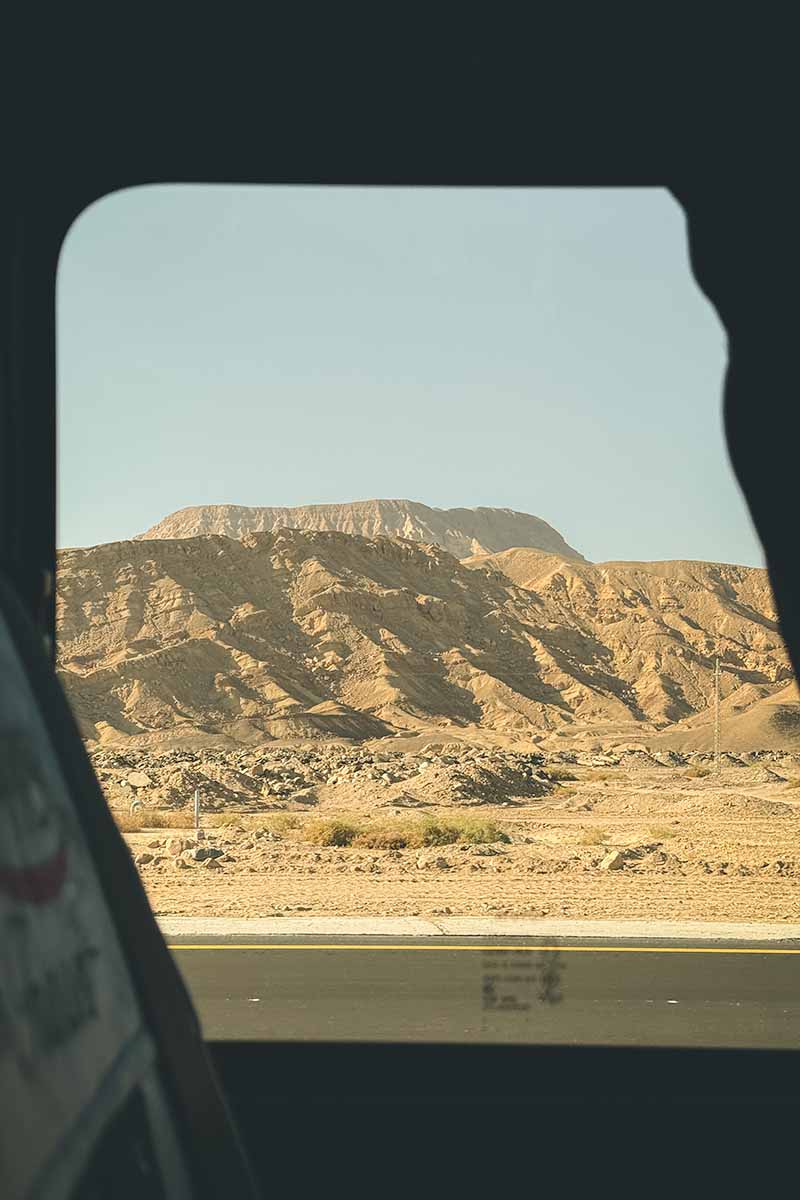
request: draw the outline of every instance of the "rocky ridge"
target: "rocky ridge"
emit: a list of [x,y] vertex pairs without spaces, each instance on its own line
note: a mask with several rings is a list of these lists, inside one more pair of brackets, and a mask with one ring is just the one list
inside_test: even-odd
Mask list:
[[[226,751],[191,751],[93,750],[91,758],[111,808],[122,811],[137,803],[147,810],[191,810],[195,790],[200,792],[203,812],[219,813],[232,809],[243,812],[309,812],[320,806],[367,811],[440,807],[467,809],[483,805],[520,806],[570,793],[575,768],[663,771],[662,782],[677,768],[695,767],[692,790],[716,784],[710,776],[714,758],[709,752],[654,752],[634,747],[602,752],[566,750],[548,753],[452,744],[430,744],[419,752],[326,744]],[[784,781],[798,770],[800,755],[769,751],[756,751],[740,755],[725,753],[721,759],[724,771],[736,770],[736,778],[742,788]]]

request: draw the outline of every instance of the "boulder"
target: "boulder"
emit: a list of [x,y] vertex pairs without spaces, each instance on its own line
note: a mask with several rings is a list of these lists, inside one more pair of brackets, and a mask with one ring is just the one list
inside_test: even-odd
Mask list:
[[126,783],[134,789],[152,787],[153,783],[149,776],[140,771],[132,771],[126,778]]
[[212,861],[220,857],[224,854],[224,850],[218,847],[204,846],[193,848],[190,853],[191,858],[195,861]]

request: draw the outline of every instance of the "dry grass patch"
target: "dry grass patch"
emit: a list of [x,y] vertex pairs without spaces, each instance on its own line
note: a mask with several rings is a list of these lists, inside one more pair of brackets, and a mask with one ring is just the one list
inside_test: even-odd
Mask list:
[[129,812],[112,810],[112,814],[119,829],[123,832],[136,832],[152,829],[185,829],[194,828],[194,816],[192,810],[151,810],[143,808]]
[[579,841],[580,845],[601,845],[605,843],[609,836],[609,831],[601,829],[588,829],[582,835]]
[[304,828],[301,835],[302,840],[315,845],[330,847],[346,847],[351,846],[356,838],[363,833],[363,829],[356,824],[341,819],[331,818],[308,823]]
[[688,768],[685,774],[685,778],[704,778],[709,776],[712,772],[710,768],[699,765],[695,765]]
[[556,782],[576,782],[578,778],[570,768],[560,766],[546,767],[542,773],[550,780]]
[[656,825],[649,828],[648,833],[651,838],[657,841],[665,840],[674,837],[678,831],[673,827],[661,825]]
[[279,834],[283,834],[300,829],[303,824],[302,818],[292,813],[278,813],[266,817],[258,818],[260,825],[255,827],[265,828],[271,831]]
[[422,821],[422,845],[431,846],[450,844],[457,842],[475,845],[497,842],[507,843],[511,840],[507,833],[492,821],[481,820],[465,817],[439,821],[430,818]]
[[[321,846],[345,848],[353,846],[375,850],[433,847],[458,843],[472,845],[511,841],[508,833],[494,822],[466,816],[456,816],[444,820],[417,816],[384,821],[366,821],[346,813],[324,819],[308,820],[291,813],[254,814],[229,812],[206,815],[201,822],[203,828],[243,832],[269,831],[292,840]],[[193,812],[188,811],[142,810],[131,813],[115,811],[114,816],[122,832],[136,832],[148,829],[185,829],[194,827]]]
[[319,845],[373,849],[396,849],[434,847],[458,843],[475,845],[497,842],[510,842],[510,836],[492,821],[483,821],[468,817],[439,820],[430,817],[401,819],[391,821],[362,823],[342,817],[310,823],[297,833],[298,839]]
[[413,842],[413,832],[409,828],[385,826],[384,827],[367,829],[358,834],[353,843],[355,847],[381,850],[392,850],[408,848]]
[[246,812],[213,813],[203,817],[202,827],[250,832],[265,830],[283,835],[300,827],[303,822],[298,815],[291,813],[254,814]]

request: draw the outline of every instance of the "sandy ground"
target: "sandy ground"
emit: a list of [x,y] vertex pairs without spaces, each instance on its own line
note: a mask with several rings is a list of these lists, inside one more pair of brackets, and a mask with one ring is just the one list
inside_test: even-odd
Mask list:
[[[363,812],[363,800],[344,786],[322,790],[315,811],[298,815],[296,828],[276,833],[245,813],[229,828],[207,828],[199,843],[185,830],[144,829],[126,835],[156,914],[257,917],[283,915],[366,916],[442,915],[734,921],[795,921],[800,919],[800,789],[792,786],[798,767],[772,764],[724,767],[719,776],[698,777],[686,766],[647,768],[574,768],[575,777],[542,797],[516,797],[499,804],[483,803],[469,817],[497,824],[511,840],[477,845],[453,844],[421,849],[378,849],[313,845],[304,840],[312,824],[340,813]],[[381,820],[451,820],[454,807],[433,805],[420,814],[389,809]]]

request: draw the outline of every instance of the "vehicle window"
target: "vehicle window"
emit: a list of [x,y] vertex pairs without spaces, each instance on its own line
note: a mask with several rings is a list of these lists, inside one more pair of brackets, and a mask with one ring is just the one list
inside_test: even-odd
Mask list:
[[58,279],[59,501],[58,668],[98,777],[211,1038],[323,1038],[793,1046],[799,1009],[793,985],[800,952],[800,706],[759,545],[727,461],[721,417],[725,332],[691,276],[682,208],[664,189],[438,189],[152,186],[104,197],[78,217],[64,244]]

